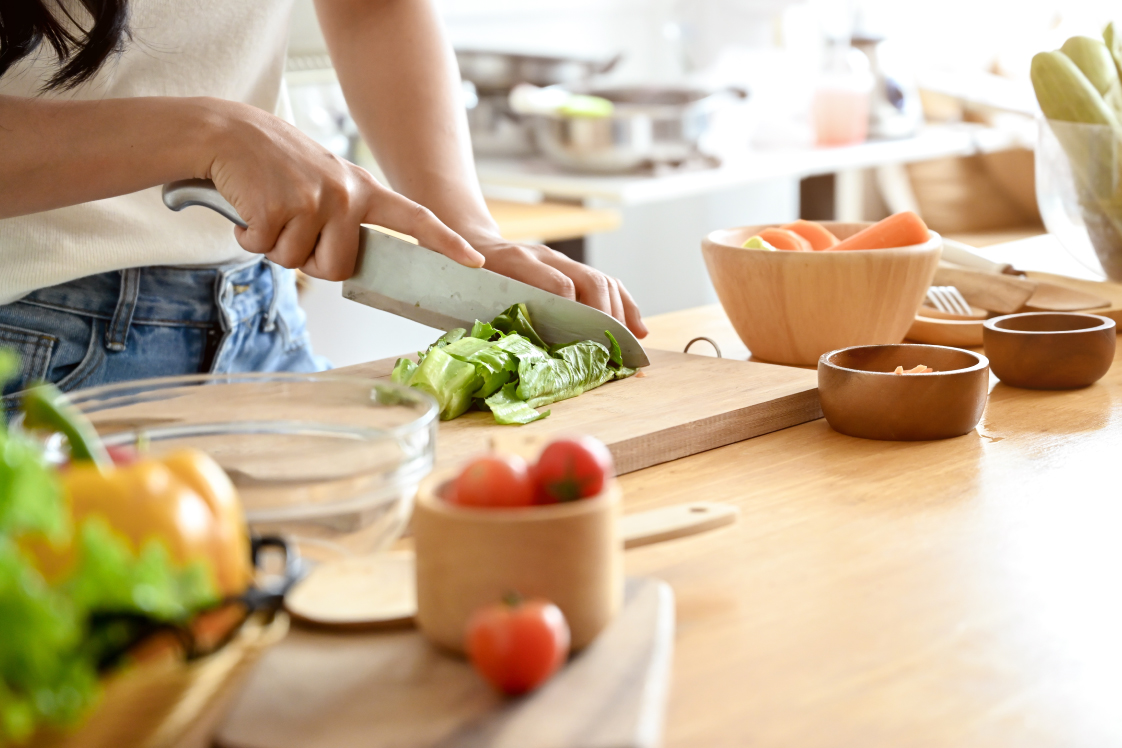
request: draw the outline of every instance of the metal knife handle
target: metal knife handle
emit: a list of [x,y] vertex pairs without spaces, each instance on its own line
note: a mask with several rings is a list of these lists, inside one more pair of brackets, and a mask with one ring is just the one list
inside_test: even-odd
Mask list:
[[240,227],[247,228],[248,224],[235,209],[218,191],[211,180],[203,179],[189,179],[176,181],[163,186],[162,195],[164,204],[173,211],[179,211],[188,206],[200,206],[212,209]]

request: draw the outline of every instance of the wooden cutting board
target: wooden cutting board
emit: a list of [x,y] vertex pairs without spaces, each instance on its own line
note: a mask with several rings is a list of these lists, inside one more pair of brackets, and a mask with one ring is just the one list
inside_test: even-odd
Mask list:
[[[550,417],[524,426],[498,426],[490,413],[472,412],[440,425],[437,442],[438,467],[450,467],[479,452],[487,450],[493,438],[510,438],[514,432],[538,439],[564,434],[591,434],[610,447],[619,475],[820,418],[816,371],[754,362],[738,361],[649,349],[650,366],[642,370],[642,375],[610,383],[572,399],[549,405]],[[388,377],[396,359],[384,360],[345,368],[338,371],[375,378]]]
[[624,607],[608,629],[539,691],[520,699],[505,700],[488,687],[464,661],[434,650],[416,631],[340,634],[295,630],[264,657],[218,735],[217,743],[224,748],[569,748],[654,748],[660,741],[673,647],[674,627],[674,595],[666,583],[653,579],[628,579]]

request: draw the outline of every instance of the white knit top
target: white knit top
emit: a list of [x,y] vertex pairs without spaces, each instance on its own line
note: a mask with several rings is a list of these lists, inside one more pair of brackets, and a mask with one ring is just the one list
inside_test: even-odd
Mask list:
[[[292,0],[129,0],[132,41],[120,57],[109,60],[96,77],[74,90],[44,96],[87,100],[145,96],[209,96],[247,103],[273,113],[278,111]],[[8,303],[34,290],[100,272],[147,265],[211,265],[249,257],[235,242],[229,221],[203,208],[190,208],[176,214],[162,205],[159,186],[137,193],[0,221],[0,304]],[[0,79],[0,95],[37,96],[43,83],[56,71],[53,54],[43,45],[33,59],[25,59]]]

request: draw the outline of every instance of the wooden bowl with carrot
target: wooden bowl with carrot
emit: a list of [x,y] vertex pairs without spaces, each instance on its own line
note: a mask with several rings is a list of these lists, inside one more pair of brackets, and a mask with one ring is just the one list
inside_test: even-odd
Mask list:
[[702,241],[703,256],[719,298],[736,331],[755,358],[780,364],[812,366],[824,352],[852,346],[902,342],[932,281],[941,254],[942,238],[926,227],[916,214],[904,211],[877,223],[799,222],[783,225],[761,225],[714,231]]

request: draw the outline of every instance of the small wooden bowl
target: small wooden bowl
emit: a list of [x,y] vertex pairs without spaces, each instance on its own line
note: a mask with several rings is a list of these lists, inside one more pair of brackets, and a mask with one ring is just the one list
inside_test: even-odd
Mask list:
[[[831,427],[846,435],[879,440],[908,441],[944,439],[968,433],[979,423],[987,400],[989,368],[987,358],[969,351],[943,346],[898,344],[850,347],[824,354],[818,362],[818,384],[823,413]],[[908,369],[921,364],[937,370],[929,374],[898,375],[893,373],[898,365]]]
[[1070,389],[1088,386],[1104,376],[1113,363],[1116,345],[1116,322],[1110,318],[1088,314],[1056,312],[1035,312],[1007,315],[986,320],[983,324],[983,336],[986,355],[990,358],[994,372],[1003,383],[1016,387],[1035,389]]
[[597,497],[556,505],[511,509],[466,508],[449,504],[439,495],[447,483],[446,479],[431,479],[422,484],[413,517],[416,553],[417,623],[423,634],[438,646],[463,653],[465,626],[472,613],[480,607],[500,601],[505,594],[514,591],[525,597],[543,597],[558,605],[569,623],[574,652],[589,644],[621,609],[623,593],[623,545],[618,526],[622,494],[615,480]]
[[[925,244],[891,249],[803,252],[742,249],[743,242],[768,226],[760,225],[712,232],[703,241],[702,249],[708,271],[721,303],[741,339],[756,358],[782,364],[813,365],[824,352],[855,345],[901,342],[911,327],[936,270],[941,253],[942,239],[933,231]],[[870,223],[823,223],[841,240],[870,225]]]

